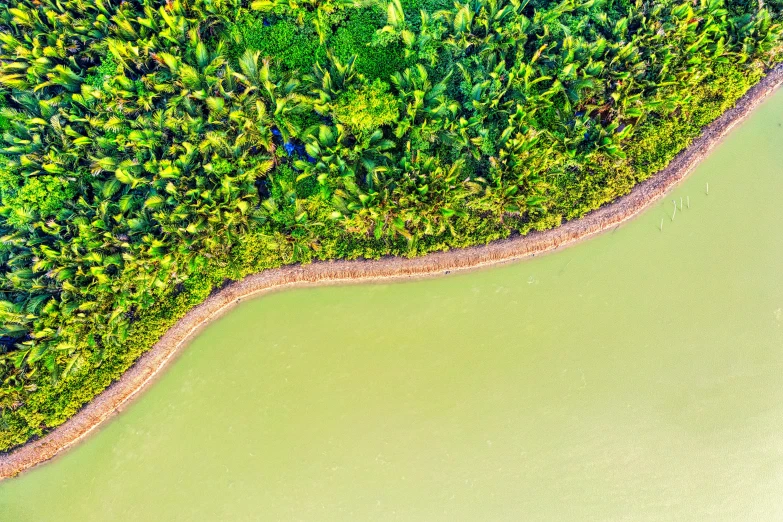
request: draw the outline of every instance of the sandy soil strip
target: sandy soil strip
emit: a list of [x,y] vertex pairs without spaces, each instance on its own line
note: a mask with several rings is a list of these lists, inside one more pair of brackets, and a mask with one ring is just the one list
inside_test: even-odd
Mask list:
[[48,460],[81,441],[130,402],[150,383],[205,325],[219,317],[244,299],[276,290],[298,286],[405,279],[440,275],[447,271],[466,270],[528,257],[570,245],[615,227],[632,218],[663,196],[686,177],[701,160],[739,123],[770,94],[783,83],[783,63],[775,68],[725,113],[705,128],[700,136],[665,168],[637,186],[628,194],[580,219],[568,222],[557,228],[494,242],[487,245],[435,253],[414,259],[396,258],[325,262],[285,267],[261,272],[229,285],[194,308],[181,319],[117,381],[95,398],[70,419],[45,436],[0,455],[0,480],[14,476],[27,469]]

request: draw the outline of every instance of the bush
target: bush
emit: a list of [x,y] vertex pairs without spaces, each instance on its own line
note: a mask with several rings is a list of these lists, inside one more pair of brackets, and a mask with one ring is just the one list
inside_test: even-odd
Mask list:
[[336,120],[342,123],[358,134],[362,135],[370,133],[379,128],[396,122],[399,114],[398,103],[396,97],[390,93],[388,84],[377,79],[371,83],[364,83],[351,87],[340,95],[333,108],[333,113]]
[[300,26],[294,22],[285,19],[272,22],[267,21],[263,18],[250,15],[245,15],[235,28],[238,39],[233,41],[230,56],[237,58],[242,55],[245,49],[260,51],[262,56],[270,59],[273,66],[286,70],[310,70],[317,61],[326,57],[325,49],[319,44],[319,40],[311,25],[307,24]]
[[384,25],[384,19],[375,8],[366,8],[351,12],[349,20],[339,27],[329,41],[330,46],[336,56],[343,61],[347,61],[351,56],[356,56],[356,70],[370,79],[377,79],[388,80],[390,76],[405,66],[404,50],[401,44],[397,43],[382,47],[368,45],[372,42],[374,33]]

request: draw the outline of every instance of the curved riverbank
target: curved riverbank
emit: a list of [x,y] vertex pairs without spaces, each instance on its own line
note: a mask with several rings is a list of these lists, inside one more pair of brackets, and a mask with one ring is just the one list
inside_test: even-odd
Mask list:
[[119,380],[98,396],[71,419],[48,434],[0,457],[0,479],[12,476],[52,457],[78,442],[136,396],[166,365],[202,327],[229,310],[242,299],[282,288],[314,284],[330,284],[357,281],[390,280],[439,275],[445,271],[469,269],[531,256],[571,244],[617,226],[636,215],[661,197],[684,178],[734,126],[746,116],[769,94],[783,82],[783,66],[778,66],[754,87],[731,109],[703,130],[702,134],[664,169],[646,181],[638,185],[627,195],[579,220],[571,221],[555,229],[500,241],[484,246],[442,252],[415,259],[388,258],[376,261],[341,261],[317,263],[305,266],[289,266],[252,275],[217,292],[185,315]]

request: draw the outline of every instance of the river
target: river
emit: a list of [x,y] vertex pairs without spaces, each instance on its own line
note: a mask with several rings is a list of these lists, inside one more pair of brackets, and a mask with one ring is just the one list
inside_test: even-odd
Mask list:
[[0,483],[0,518],[3,522],[259,520],[783,520],[783,108],[783,91],[779,91],[728,137],[682,186],[628,225],[561,252],[505,266],[417,282],[296,289],[249,301],[208,327],[162,377],[136,402],[76,449],[17,478]]

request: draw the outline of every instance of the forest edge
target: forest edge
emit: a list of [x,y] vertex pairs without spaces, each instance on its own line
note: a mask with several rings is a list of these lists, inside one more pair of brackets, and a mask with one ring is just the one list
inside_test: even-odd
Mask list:
[[292,265],[262,271],[230,284],[209,296],[205,301],[193,308],[171,328],[118,379],[68,420],[45,435],[0,455],[0,480],[15,476],[28,469],[51,459],[81,441],[126,406],[148,386],[206,325],[229,311],[244,299],[291,287],[388,281],[439,276],[450,272],[474,269],[530,257],[568,246],[614,228],[631,219],[656,202],[683,180],[737,124],[741,122],[765,99],[783,84],[783,63],[772,69],[733,106],[702,130],[701,134],[663,169],[634,187],[631,192],[582,217],[545,231],[513,236],[484,245],[428,254],[417,258],[388,257],[377,260],[318,261],[308,265]]

